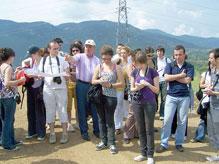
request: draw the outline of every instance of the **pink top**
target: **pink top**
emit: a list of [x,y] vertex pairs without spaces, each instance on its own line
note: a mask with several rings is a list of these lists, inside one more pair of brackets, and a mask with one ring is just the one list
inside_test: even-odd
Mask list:
[[85,53],[80,53],[82,54],[77,54],[73,56],[73,58],[76,63],[77,75],[77,79],[83,81],[87,82],[91,82],[92,78],[95,68],[99,63],[100,65],[100,61],[99,58],[94,55],[92,57],[88,57]]

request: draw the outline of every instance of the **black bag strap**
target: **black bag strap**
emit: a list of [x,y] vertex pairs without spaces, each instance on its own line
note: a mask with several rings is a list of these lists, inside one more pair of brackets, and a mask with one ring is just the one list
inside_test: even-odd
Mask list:
[[45,72],[44,68],[47,57],[48,56],[44,56],[43,58],[42,71],[43,72]]
[[218,82],[219,78],[219,74],[216,74],[216,78],[217,76],[215,83],[213,84],[213,88],[211,89],[214,89]]
[[23,105],[24,98],[26,90],[27,90],[26,87],[22,86],[22,97],[21,102],[20,109],[22,109]]

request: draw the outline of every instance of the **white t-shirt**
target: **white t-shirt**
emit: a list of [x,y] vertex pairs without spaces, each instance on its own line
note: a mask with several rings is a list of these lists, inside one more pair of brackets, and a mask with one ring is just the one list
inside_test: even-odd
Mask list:
[[164,76],[163,76],[165,68],[168,63],[171,63],[171,60],[170,59],[165,57],[162,59],[161,60],[158,56],[157,59],[157,71],[159,75],[159,81],[161,82],[165,81]]
[[[38,64],[37,66],[36,61],[35,63],[31,57],[28,58],[22,61],[22,67],[23,67],[25,71],[29,69],[31,69],[32,73],[37,73],[38,71]],[[42,83],[42,79],[34,78],[34,82],[32,86],[32,88],[36,88],[40,87]],[[26,64],[27,62],[28,64],[28,65]]]
[[[60,65],[60,73],[59,70],[58,65],[56,57],[52,57],[48,56],[46,59],[44,66],[44,73],[53,74],[57,74],[65,72],[65,71],[69,66],[68,61],[67,63],[64,59],[64,57],[58,56],[59,61]],[[66,87],[66,81],[64,77],[61,77],[62,83],[60,84],[55,83],[57,82],[53,82],[53,77],[45,77],[44,80],[44,88],[55,89],[65,89]],[[38,70],[39,68],[40,72],[43,72],[43,58],[42,58],[39,65]],[[48,58],[51,58],[51,66],[50,63],[50,59]]]

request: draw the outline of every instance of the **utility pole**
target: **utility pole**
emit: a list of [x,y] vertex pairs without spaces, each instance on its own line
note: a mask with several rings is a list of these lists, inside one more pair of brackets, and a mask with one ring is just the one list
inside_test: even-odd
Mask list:
[[120,44],[118,43],[128,44],[129,42],[128,25],[127,7],[127,1],[125,0],[119,0],[118,17],[117,29],[116,38],[116,45]]

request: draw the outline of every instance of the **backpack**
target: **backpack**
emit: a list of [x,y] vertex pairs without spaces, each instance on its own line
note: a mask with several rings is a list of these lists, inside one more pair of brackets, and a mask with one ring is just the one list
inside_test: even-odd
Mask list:
[[[158,69],[157,62],[157,56],[156,56],[152,58],[152,61],[155,67],[155,71],[156,70]],[[165,61],[167,65],[168,61],[167,59],[169,58],[165,57]]]

